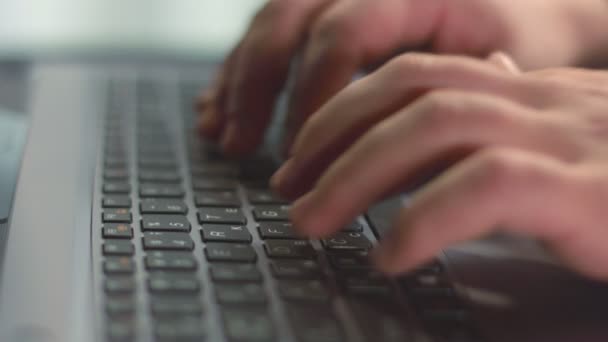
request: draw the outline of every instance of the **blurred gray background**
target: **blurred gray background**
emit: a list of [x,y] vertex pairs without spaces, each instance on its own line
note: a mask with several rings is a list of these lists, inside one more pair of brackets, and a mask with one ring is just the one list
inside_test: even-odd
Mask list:
[[97,51],[162,51],[179,56],[196,58],[200,56],[221,55],[233,45],[246,27],[252,15],[265,0],[0,0],[0,57],[12,56],[16,57],[29,55],[83,53]]

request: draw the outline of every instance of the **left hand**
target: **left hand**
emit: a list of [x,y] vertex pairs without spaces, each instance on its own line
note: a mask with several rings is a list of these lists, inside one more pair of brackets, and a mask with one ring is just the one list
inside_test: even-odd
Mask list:
[[608,99],[608,72],[576,69],[550,69],[524,74],[502,70],[489,62],[462,57],[421,54],[405,54],[391,61],[374,73],[351,84],[328,102],[309,119],[298,136],[292,150],[292,156],[273,178],[273,185],[282,195],[294,198],[306,193],[293,204],[291,215],[294,224],[303,233],[312,236],[324,236],[334,232],[388,193],[395,192],[414,181],[418,175],[439,166],[452,165],[414,194],[408,207],[402,209],[389,236],[382,242],[375,255],[378,266],[387,273],[396,273],[411,269],[432,258],[445,247],[503,229],[541,239],[568,265],[589,276],[608,280]]

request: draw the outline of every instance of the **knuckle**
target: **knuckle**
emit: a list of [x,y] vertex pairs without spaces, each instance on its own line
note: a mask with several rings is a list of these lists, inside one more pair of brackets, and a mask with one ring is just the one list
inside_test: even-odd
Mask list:
[[276,57],[275,54],[280,53],[285,47],[287,43],[285,36],[287,35],[282,34],[287,26],[286,21],[290,19],[291,13],[299,10],[296,5],[297,1],[291,0],[271,0],[255,15],[251,23],[247,34],[246,34],[244,44],[248,50],[252,50],[261,55],[261,59],[271,58]]
[[385,120],[372,127],[368,132],[364,134],[362,139],[358,144],[359,148],[364,150],[363,154],[366,155],[372,153],[376,153],[373,151],[380,151],[387,146],[387,142],[389,142],[394,134],[393,132],[393,128],[389,120]]
[[288,11],[291,6],[292,1],[288,0],[269,0],[256,14],[253,22],[257,24],[266,22],[269,20],[273,20],[283,15]]
[[462,99],[460,95],[453,92],[442,90],[439,90],[430,92],[422,97],[418,102],[419,110],[415,111],[415,121],[417,126],[423,129],[433,131],[438,134],[446,130],[452,129],[457,125],[460,120],[460,113],[459,104]]
[[[319,112],[317,112],[305,119],[305,120],[300,131],[303,136],[308,136],[309,133],[313,132],[322,131],[322,130],[325,126],[324,121],[322,115],[321,116]],[[292,121],[294,121],[293,118]]]
[[315,22],[312,28],[312,32],[313,36],[319,37],[325,39],[336,40],[342,37],[347,34],[350,27],[349,20],[348,22],[347,17],[340,15],[323,15]]
[[532,77],[537,77],[547,79],[560,79],[564,77],[564,75],[572,75],[573,73],[571,69],[569,68],[559,67],[555,67],[557,68],[549,68],[531,72],[530,75]]
[[483,174],[495,178],[503,178],[507,175],[510,175],[514,173],[517,162],[510,151],[497,148],[485,150],[479,154],[478,158],[479,168]]
[[476,178],[481,186],[486,188],[499,189],[506,191],[513,188],[518,185],[543,185],[554,181],[554,176],[538,163],[532,162],[527,159],[522,157],[518,152],[505,148],[498,147],[486,149],[477,155],[477,170]]
[[594,168],[586,169],[588,168],[580,168],[579,174],[582,176],[578,178],[582,181],[580,183],[583,189],[590,197],[594,199],[591,203],[602,203],[601,207],[601,211],[605,212],[603,203],[607,203],[605,202],[608,201],[608,177],[606,177],[603,167]]
[[322,50],[324,55],[334,56],[337,58],[348,58],[355,57],[358,52],[356,38],[356,24],[346,15],[324,15],[319,18],[312,26],[310,33],[311,40],[311,44]]
[[406,53],[392,59],[387,65],[387,67],[391,73],[397,75],[401,80],[404,77],[411,77],[414,75],[420,75],[434,66],[434,58],[429,54],[411,52],[413,53]]

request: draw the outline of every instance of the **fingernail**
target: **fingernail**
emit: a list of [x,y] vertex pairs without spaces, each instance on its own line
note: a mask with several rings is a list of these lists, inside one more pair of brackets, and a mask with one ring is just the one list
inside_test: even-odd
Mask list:
[[194,107],[196,111],[202,112],[214,101],[216,92],[215,89],[209,89],[205,90],[196,100],[194,104]]
[[235,144],[238,139],[239,133],[239,126],[233,119],[228,124],[225,131],[223,133],[220,144],[224,151],[229,153],[234,150]]
[[270,184],[272,189],[280,193],[282,192],[292,184],[291,177],[294,171],[294,161],[292,157],[286,161],[273,175],[270,180]]
[[488,61],[498,67],[513,74],[521,74],[521,69],[515,62],[511,56],[505,52],[501,51],[494,51],[487,59]]
[[199,127],[203,133],[206,133],[211,131],[214,126],[215,117],[215,113],[210,108],[206,108],[202,113],[199,118]]
[[294,223],[294,227],[299,231],[304,234],[309,234],[313,233],[315,227],[311,224],[311,220],[312,220],[316,217],[313,213],[316,205],[318,201],[317,200],[315,192],[313,190],[294,202],[290,209],[290,217]]
[[397,239],[388,237],[383,240],[380,245],[373,250],[371,254],[372,261],[373,261],[377,268],[384,272],[391,273],[393,272],[392,266],[399,247],[397,242]]

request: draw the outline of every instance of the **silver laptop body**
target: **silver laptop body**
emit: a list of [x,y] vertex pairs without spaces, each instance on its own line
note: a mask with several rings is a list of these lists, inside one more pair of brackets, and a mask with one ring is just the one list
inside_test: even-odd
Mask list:
[[[316,241],[300,245],[291,237],[269,236],[281,221],[280,202],[265,197],[260,179],[238,181],[233,190],[238,205],[219,205],[206,196],[205,181],[236,175],[217,175],[203,167],[218,161],[192,156],[206,148],[190,141],[191,125],[184,103],[195,86],[207,83],[214,64],[125,59],[105,61],[48,60],[25,63],[22,69],[25,82],[24,106],[7,109],[27,128],[24,146],[17,141],[2,150],[23,146],[14,196],[7,221],[1,225],[4,235],[0,293],[0,341],[220,341],[608,341],[608,285],[586,280],[560,267],[534,242],[501,235],[448,250],[432,265],[399,279],[384,279],[367,268],[361,256],[386,230],[399,199],[385,202],[356,219],[357,229],[347,229],[333,241]],[[172,181],[166,172],[143,176],[142,152],[157,136],[157,123],[171,143],[178,181]],[[104,188],[119,182],[107,177],[108,148],[119,137],[124,143],[130,190]],[[191,228],[175,227],[179,222],[154,222],[156,207],[143,209],[149,198],[166,210],[181,213]],[[104,198],[117,195],[131,199],[128,209],[104,207]],[[137,95],[151,88],[159,103],[149,107]],[[149,187],[142,193],[145,184],[178,185],[184,193],[171,193],[175,188]],[[237,208],[239,216],[225,218],[217,209]],[[241,227],[239,238],[225,235],[230,226]],[[118,236],[121,224],[132,230],[129,237]],[[132,217],[123,223],[112,221],[124,213]],[[137,128],[141,119],[151,132]],[[143,227],[143,219],[150,219],[153,226]],[[213,224],[216,216],[230,221]],[[247,246],[244,255],[234,244]],[[185,208],[168,208],[179,201]],[[123,241],[105,249],[109,241]],[[131,243],[132,252],[120,249]]]

